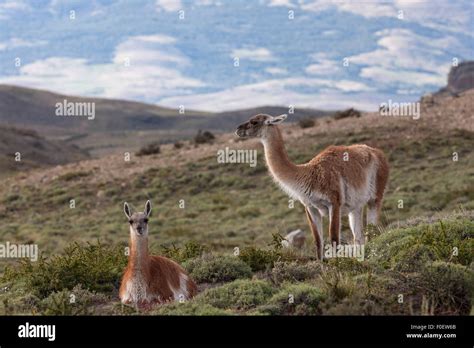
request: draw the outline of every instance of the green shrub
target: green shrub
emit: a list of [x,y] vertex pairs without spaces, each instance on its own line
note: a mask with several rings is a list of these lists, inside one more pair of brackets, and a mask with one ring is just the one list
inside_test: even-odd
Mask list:
[[39,306],[40,308],[40,313],[44,315],[66,315],[70,316],[75,315],[90,315],[94,314],[94,309],[96,304],[105,302],[107,300],[105,296],[101,294],[97,294],[84,289],[83,290],[80,284],[71,290],[64,290],[52,293],[46,298],[42,300]]
[[319,262],[305,262],[303,263],[295,261],[289,262],[275,262],[274,266],[271,272],[271,279],[276,283],[281,283],[284,281],[301,281],[312,278],[316,278],[321,272],[322,268],[322,264]]
[[24,281],[19,279],[12,283],[4,283],[0,284],[0,315],[17,315],[21,314],[26,315],[35,315],[38,311],[38,305],[41,300],[36,296],[24,290],[25,286]]
[[322,289],[324,290],[327,295],[328,299],[333,302],[337,302],[349,296],[353,293],[356,288],[355,284],[351,277],[339,271],[331,270],[324,270],[319,277]]
[[355,275],[363,273],[368,271],[370,267],[367,261],[360,261],[355,258],[345,257],[337,257],[328,259],[327,263],[328,269],[338,271],[348,274]]
[[182,303],[174,302],[169,304],[161,306],[158,310],[154,311],[150,314],[166,315],[183,316],[200,316],[223,315],[229,315],[233,313],[213,306],[205,303],[189,302]]
[[325,300],[326,296],[321,289],[307,283],[293,284],[287,283],[264,305],[258,308],[260,312],[272,315],[318,315],[322,314],[321,304]]
[[209,283],[226,282],[241,278],[249,278],[252,274],[250,267],[238,258],[234,256],[220,256],[206,255],[204,256],[192,259],[184,263],[183,266],[189,273],[192,278],[198,283]]
[[388,315],[401,314],[388,311],[387,312],[385,307],[378,303],[373,299],[369,297],[364,296],[358,292],[357,292],[348,297],[344,298],[340,301],[336,303],[330,301],[328,304],[324,304],[323,315],[331,315],[348,316],[352,315],[356,316],[379,315]]
[[55,255],[48,259],[40,257],[36,263],[29,260],[22,260],[17,268],[8,268],[2,278],[2,282],[15,282],[22,278],[25,282],[25,287],[35,295],[41,298],[45,298],[53,292],[57,292],[67,289],[72,290],[76,285],[80,284],[87,290],[102,292],[109,292],[119,287],[120,279],[127,262],[123,246],[107,247],[98,242],[96,244],[88,243],[84,245],[75,242],[66,247],[63,255]]
[[298,121],[299,126],[304,129],[305,128],[309,128],[314,127],[315,123],[314,119],[309,117],[305,117],[307,118],[303,118]]
[[[465,219],[463,220],[447,220],[430,225],[422,224],[399,229],[391,230],[381,235],[368,243],[366,249],[368,258],[372,263],[400,271],[409,272],[420,270],[426,262],[433,261],[451,261],[465,265],[469,265],[473,261],[474,255],[474,245],[472,241],[474,237],[474,222]],[[457,248],[457,256],[454,249]]]
[[190,259],[198,257],[204,254],[208,249],[207,247],[203,245],[193,241],[189,241],[184,244],[184,246],[180,247],[175,246],[174,244],[170,247],[163,245],[161,253],[164,256],[172,259],[179,263],[185,262]]
[[266,250],[253,247],[246,247],[241,250],[239,254],[239,258],[251,267],[253,272],[260,271],[273,268],[275,262],[281,260],[282,256],[280,252],[276,250]]
[[337,120],[350,117],[360,117],[361,115],[360,111],[357,110],[353,108],[350,108],[345,110],[336,112],[333,116],[335,120]]
[[185,145],[181,142],[177,141],[178,142],[175,142],[173,146],[174,146],[175,149],[180,149]]
[[468,315],[471,310],[471,301],[474,294],[474,272],[467,267],[456,264],[439,261],[436,261],[426,266],[422,276],[422,285],[425,290],[427,298],[431,300],[434,307],[434,314],[441,315],[449,315],[453,314],[460,315]]
[[159,154],[160,152],[160,144],[157,142],[153,142],[155,143],[151,143],[141,148],[136,154],[138,156],[145,156],[155,154]]
[[231,308],[237,310],[247,310],[255,307],[265,302],[269,297],[273,295],[274,290],[268,282],[260,280],[239,279],[222,286],[208,289],[199,295],[199,301],[220,308]]
[[214,142],[215,137],[211,132],[207,131],[201,132],[203,131],[199,130],[197,135],[194,138],[195,145],[196,144],[210,144]]

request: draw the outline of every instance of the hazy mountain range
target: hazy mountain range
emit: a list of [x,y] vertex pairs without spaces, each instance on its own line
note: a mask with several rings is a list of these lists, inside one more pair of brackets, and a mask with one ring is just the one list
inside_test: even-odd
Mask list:
[[[232,130],[240,123],[257,113],[267,113],[275,115],[289,112],[288,108],[272,106],[217,113],[207,113],[184,109],[184,115],[177,109],[171,109],[149,104],[131,101],[67,96],[46,91],[0,84],[0,168],[8,172],[12,166],[13,154],[19,151],[23,154],[24,169],[43,165],[60,164],[87,158],[91,156],[95,157],[123,150],[134,151],[145,144],[153,142],[167,142],[191,138],[200,130],[209,130],[217,133]],[[56,116],[56,104],[65,102],[72,103],[94,103],[95,119],[89,119],[85,116]],[[324,111],[308,109],[296,109],[290,116],[290,121],[296,121],[302,118],[323,116],[329,113]]]

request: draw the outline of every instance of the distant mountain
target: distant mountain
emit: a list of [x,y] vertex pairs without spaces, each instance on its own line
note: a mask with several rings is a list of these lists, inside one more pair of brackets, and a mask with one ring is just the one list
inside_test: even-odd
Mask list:
[[[87,98],[62,95],[46,91],[7,85],[0,85],[0,122],[20,127],[33,128],[45,134],[52,135],[59,135],[103,132],[149,130],[174,130],[172,131],[206,129],[220,131],[226,131],[234,129],[236,125],[257,113],[266,113],[275,114],[288,113],[288,108],[270,106],[251,109],[217,113],[202,112],[186,109],[184,114],[180,114],[178,109],[165,108],[154,105],[130,101],[105,99],[101,98]],[[95,103],[95,119],[89,120],[85,117],[78,117],[56,116],[56,104],[65,102],[63,101],[80,103],[89,102]],[[315,117],[326,115],[325,111],[306,109],[296,109],[290,119],[296,121],[301,118],[310,116]]]
[[[90,158],[88,153],[74,145],[68,144],[64,142],[55,140],[48,140],[38,135],[37,131],[0,126],[0,177],[4,176],[14,171],[17,172],[27,169],[67,163],[78,161]],[[14,160],[18,152],[20,157],[20,161]]]
[[452,67],[448,75],[448,79],[447,86],[441,89],[437,94],[455,94],[463,92],[470,89],[474,89],[474,61],[466,61],[459,63],[459,65]]

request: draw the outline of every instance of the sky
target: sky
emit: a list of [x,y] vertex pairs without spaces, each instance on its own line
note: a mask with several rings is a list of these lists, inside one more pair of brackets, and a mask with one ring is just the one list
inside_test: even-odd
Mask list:
[[352,106],[364,110],[377,110],[381,103],[416,101],[422,95],[445,86],[448,72],[455,62],[474,59],[473,1],[467,0],[395,0],[391,1],[293,0],[98,0],[81,1],[65,0],[0,0],[0,83],[43,89],[64,94],[140,101],[168,107],[213,111],[223,111],[267,105],[291,106],[298,108],[339,109]]

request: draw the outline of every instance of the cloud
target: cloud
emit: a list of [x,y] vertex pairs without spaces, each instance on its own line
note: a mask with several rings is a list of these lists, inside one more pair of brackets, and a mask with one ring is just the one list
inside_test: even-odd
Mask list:
[[[137,37],[130,37],[116,47],[112,61],[108,63],[94,64],[83,58],[52,57],[21,66],[19,75],[0,78],[0,83],[12,84],[37,88],[41,88],[67,94],[105,97],[110,98],[135,99],[153,101],[168,95],[185,94],[196,88],[203,87],[205,84],[199,80],[184,76],[179,69],[189,64],[189,60],[178,51],[171,48],[163,49],[162,45],[156,43],[156,36],[145,37],[139,36]],[[127,57],[131,65],[125,65]]]
[[0,19],[8,19],[10,16],[12,14],[19,11],[24,11],[31,10],[31,8],[28,4],[21,0],[6,0],[0,3]]
[[156,0],[156,4],[158,11],[165,10],[163,11],[170,12],[175,12],[180,10],[184,8],[180,0]]
[[243,48],[241,49],[234,49],[231,54],[231,58],[237,57],[240,59],[246,59],[256,61],[271,61],[275,59],[272,54],[272,52],[265,48],[259,48],[249,49]]
[[292,3],[292,0],[269,0],[268,6],[271,7],[285,7],[294,8],[297,6]]
[[288,72],[287,70],[283,68],[273,67],[269,67],[265,69],[266,72],[273,75],[284,75],[288,74]]
[[8,50],[21,47],[34,47],[39,46],[46,45],[48,42],[44,40],[31,40],[33,41],[26,40],[19,38],[12,38],[7,41],[4,42],[0,42],[0,51]]
[[307,3],[301,3],[301,9],[308,11],[319,12],[335,8],[341,11],[350,12],[367,18],[383,16],[396,16],[397,14],[392,4],[383,2],[376,2],[364,1],[364,2],[333,0],[318,0]]
[[[273,79],[251,84],[242,85],[210,93],[198,93],[190,95],[164,98],[160,100],[160,104],[166,106],[186,105],[187,107],[200,110],[219,111],[240,109],[244,107],[255,107],[263,105],[295,105],[299,107],[311,107],[329,109],[337,109],[348,106],[353,106],[368,110],[375,110],[379,102],[374,100],[373,94],[367,93],[372,89],[360,82],[344,80],[338,81],[300,77],[295,78]],[[297,87],[322,88],[311,93],[303,93],[296,91]],[[356,94],[346,94],[346,92],[356,92]],[[365,94],[365,99],[360,97]]]
[[441,85],[446,82],[446,74],[442,75],[443,76],[433,74],[406,70],[393,70],[377,66],[372,67],[367,67],[362,69],[360,75],[361,77],[370,79],[386,85],[389,84],[400,83],[420,87],[427,85]]
[[340,67],[343,62],[339,63],[333,60],[327,58],[325,54],[320,53],[312,55],[312,59],[316,62],[306,67],[305,71],[309,74],[314,75],[332,75],[336,74],[340,71]]
[[139,41],[163,44],[172,44],[176,42],[176,39],[170,36],[166,35],[157,34],[155,35],[151,35],[135,36],[134,39]]
[[314,12],[321,12],[326,10],[335,9],[342,12],[352,13],[367,18],[375,18],[379,17],[398,18],[400,10],[403,12],[403,21],[414,22],[429,28],[462,33],[473,36],[472,30],[470,24],[472,19],[468,9],[472,6],[468,0],[452,1],[447,0],[425,1],[406,0],[380,1],[364,1],[364,2],[344,0],[317,0],[307,3],[301,3],[301,9]]
[[381,85],[394,84],[409,84],[418,86],[429,85],[444,85],[450,64],[454,52],[462,49],[457,39],[451,36],[436,38],[431,38],[418,35],[406,29],[387,29],[375,33],[379,38],[377,42],[379,47],[372,51],[349,57],[350,63],[365,66],[361,70],[360,77],[368,78],[377,82]]

